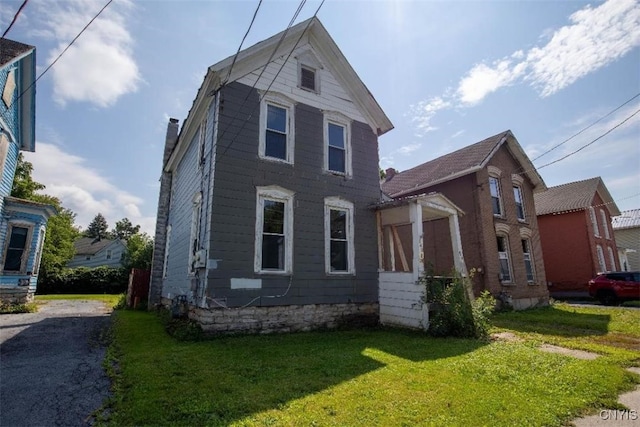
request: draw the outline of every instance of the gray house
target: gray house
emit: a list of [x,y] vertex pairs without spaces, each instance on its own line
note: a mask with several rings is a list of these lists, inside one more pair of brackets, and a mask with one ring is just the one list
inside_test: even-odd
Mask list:
[[66,266],[70,268],[83,267],[96,267],[100,266],[115,267],[122,267],[122,260],[126,250],[126,246],[121,239],[98,239],[87,237],[83,237],[74,241],[75,253],[73,259],[68,262]]
[[622,214],[611,218],[613,231],[618,249],[618,254],[620,262],[620,269],[626,271],[640,271],[640,209],[631,209],[620,213]]
[[317,18],[312,18],[209,67],[182,128],[174,118],[168,124],[158,209],[149,303],[182,308],[208,332],[305,330],[360,318],[378,319],[378,271],[376,215],[371,206],[379,202],[378,137],[394,127]]

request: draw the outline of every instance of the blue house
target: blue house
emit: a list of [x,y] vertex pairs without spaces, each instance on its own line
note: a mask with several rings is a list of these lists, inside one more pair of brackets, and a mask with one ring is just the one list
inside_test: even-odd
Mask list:
[[36,291],[38,270],[46,231],[47,219],[56,212],[52,206],[12,197],[10,195],[20,150],[35,152],[35,47],[3,38],[0,41],[0,229],[0,303],[21,303],[31,301]]

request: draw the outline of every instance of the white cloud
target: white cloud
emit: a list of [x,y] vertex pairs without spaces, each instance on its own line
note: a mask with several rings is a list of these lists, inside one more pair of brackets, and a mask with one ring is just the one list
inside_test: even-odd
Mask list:
[[413,144],[409,144],[401,147],[396,151],[399,153],[403,155],[408,155],[414,152],[419,149],[422,145],[421,143],[415,143]]
[[540,91],[541,96],[545,97],[553,94],[586,75],[615,61],[640,44],[640,8],[636,0],[611,0],[595,8],[587,6],[571,15],[570,20],[573,24],[558,29],[545,46],[533,48],[528,52],[526,62],[531,69],[527,77]]
[[489,64],[485,63],[475,64],[459,82],[456,89],[447,88],[442,96],[433,97],[410,107],[413,122],[417,123],[418,131],[423,134],[438,129],[430,124],[437,111],[451,108],[470,107],[479,103],[487,96],[503,87],[527,82],[537,89],[541,97],[547,97],[570,85],[579,79],[615,61],[640,44],[640,4],[635,0],[610,0],[595,8],[588,5],[568,17],[571,23],[554,31],[546,30],[540,39],[547,40],[546,44],[534,47],[526,52],[519,50],[510,55]]
[[[120,0],[111,4],[84,32],[51,69],[54,85],[54,99],[62,106],[71,101],[89,102],[101,107],[111,106],[123,95],[136,91],[141,80],[139,70],[133,56],[133,40],[126,27],[127,13],[133,6],[128,0]],[[38,2],[41,29],[37,34],[42,37],[52,39],[58,44],[49,52],[47,62],[51,63],[68,44],[97,13],[104,6],[103,2],[83,0],[72,0],[64,2]]]
[[458,131],[452,135],[451,134],[451,139],[454,139],[464,134],[465,132],[465,130],[461,130],[459,131]]
[[38,141],[38,153],[25,153],[25,159],[34,165],[33,176],[35,180],[46,185],[45,193],[59,198],[64,206],[77,213],[76,224],[83,227],[87,226],[97,213],[102,213],[113,228],[115,222],[127,216],[133,224],[141,224],[141,230],[153,236],[155,225],[155,217],[143,216],[139,207],[144,203],[141,198],[117,187],[111,183],[109,179],[87,165],[87,161],[83,158],[63,151],[59,146]]

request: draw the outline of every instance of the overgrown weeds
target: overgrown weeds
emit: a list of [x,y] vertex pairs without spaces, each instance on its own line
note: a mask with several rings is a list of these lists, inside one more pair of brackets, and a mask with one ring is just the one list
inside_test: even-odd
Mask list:
[[28,313],[32,313],[37,312],[37,304],[34,302],[30,303],[6,303],[0,304],[0,314],[9,314]]

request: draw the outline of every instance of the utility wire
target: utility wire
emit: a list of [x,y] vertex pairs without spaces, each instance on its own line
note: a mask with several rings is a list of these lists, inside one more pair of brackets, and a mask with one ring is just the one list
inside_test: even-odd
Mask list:
[[640,96],[640,93],[638,93],[616,108],[581,130],[548,150],[539,155],[530,161],[533,162],[561,146],[595,125],[615,112],[632,101]]
[[16,21],[18,17],[28,2],[28,0],[24,0],[23,2],[15,14],[12,20],[7,28],[3,33],[1,38],[5,38],[5,37],[12,27]]
[[48,65],[33,82],[13,100],[11,104],[8,106],[7,111],[26,93],[49,71],[66,52],[84,32],[100,15],[114,0],[109,0],[100,10],[84,27],[65,48],[53,61],[52,63]]
[[233,59],[226,78],[222,86],[224,86],[228,81],[238,56],[245,41],[253,25],[263,0],[259,0],[259,2],[256,8],[251,21],[247,30],[243,38]]

